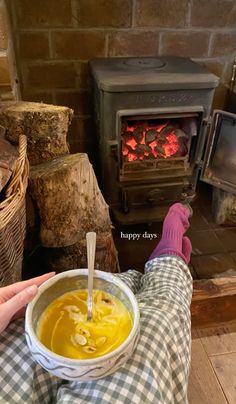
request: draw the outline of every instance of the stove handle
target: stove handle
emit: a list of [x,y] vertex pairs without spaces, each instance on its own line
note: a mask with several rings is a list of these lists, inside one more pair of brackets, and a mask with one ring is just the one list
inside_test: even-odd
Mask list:
[[195,164],[197,165],[201,164],[202,160],[203,160],[203,156],[207,140],[207,136],[211,125],[211,118],[209,117],[205,117],[207,118],[203,118],[201,127],[199,133],[201,133],[200,139],[199,139],[195,155]]
[[117,163],[119,161],[118,154],[118,143],[117,141],[113,142],[112,141],[108,143],[110,143],[110,151],[111,155]]
[[122,188],[121,195],[121,200],[122,212],[126,214],[128,214],[130,210],[129,207],[128,203],[128,199],[127,192],[123,189]]

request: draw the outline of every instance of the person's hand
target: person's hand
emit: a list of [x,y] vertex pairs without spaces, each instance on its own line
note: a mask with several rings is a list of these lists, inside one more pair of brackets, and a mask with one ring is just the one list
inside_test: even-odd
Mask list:
[[37,293],[38,286],[50,278],[55,275],[55,272],[51,272],[38,277],[33,278],[28,280],[15,283],[11,285],[0,288],[0,333],[5,329],[12,319],[19,318],[23,316],[25,311],[25,307],[34,297]]

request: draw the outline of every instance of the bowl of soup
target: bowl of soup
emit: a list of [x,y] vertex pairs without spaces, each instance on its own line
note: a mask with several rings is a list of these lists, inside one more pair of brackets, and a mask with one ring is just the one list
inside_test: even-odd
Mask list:
[[74,269],[56,275],[42,284],[38,289],[38,293],[32,301],[27,305],[25,320],[25,334],[27,343],[33,357],[45,370],[58,377],[66,380],[83,381],[95,380],[106,376],[116,371],[130,358],[137,344],[139,336],[139,308],[134,294],[126,284],[113,274],[101,271],[94,271],[93,294],[93,315],[92,320],[87,320],[87,301],[88,269]]

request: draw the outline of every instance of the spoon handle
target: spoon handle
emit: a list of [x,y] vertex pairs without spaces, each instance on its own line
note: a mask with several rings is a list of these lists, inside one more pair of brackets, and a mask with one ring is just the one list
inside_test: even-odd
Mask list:
[[92,319],[92,315],[93,299],[92,297],[93,293],[93,286],[94,266],[95,257],[96,241],[96,233],[94,232],[89,232],[86,234],[87,250],[88,270],[88,295],[87,310],[88,308],[87,315],[87,319],[90,320]]

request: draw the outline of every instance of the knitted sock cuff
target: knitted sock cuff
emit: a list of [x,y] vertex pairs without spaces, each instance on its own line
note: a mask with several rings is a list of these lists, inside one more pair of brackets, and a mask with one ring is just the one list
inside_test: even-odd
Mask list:
[[152,259],[158,257],[162,255],[174,255],[179,257],[182,258],[185,263],[188,264],[187,259],[183,253],[177,250],[172,249],[168,248],[166,248],[159,250],[155,255],[155,253],[151,255],[152,256],[148,259]]

